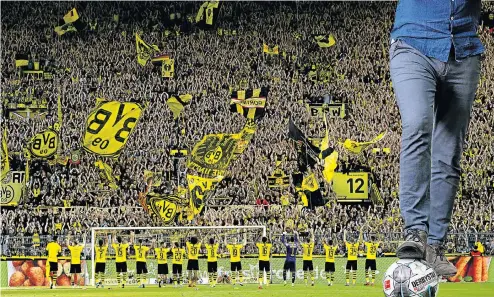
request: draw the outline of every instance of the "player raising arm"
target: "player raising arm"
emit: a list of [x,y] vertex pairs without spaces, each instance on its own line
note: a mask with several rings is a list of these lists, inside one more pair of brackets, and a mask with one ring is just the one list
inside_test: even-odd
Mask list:
[[346,246],[348,257],[347,255],[346,276],[346,286],[349,286],[350,276],[350,271],[352,271],[352,282],[354,286],[356,282],[357,262],[358,252],[360,241],[361,243],[362,235],[362,229],[360,232],[359,238],[355,241],[347,241],[347,232],[348,231],[344,230],[344,241]]
[[333,282],[334,282],[335,266],[335,255],[337,251],[338,247],[337,241],[334,245],[332,238],[328,240],[324,239],[323,240],[323,247],[324,245],[326,259],[325,260],[325,271],[326,277],[328,284],[328,286],[332,286]]
[[295,230],[293,237],[292,235],[289,242],[286,241],[286,232],[283,232],[282,238],[281,240],[284,245],[285,245],[286,249],[286,257],[283,269],[283,275],[284,285],[286,285],[286,283],[287,271],[290,270],[292,281],[292,286],[294,286],[295,278],[296,278],[295,269],[297,249],[299,241],[298,238],[298,234]]
[[243,275],[241,261],[241,250],[247,243],[246,233],[244,233],[244,238],[242,243],[238,244],[237,238],[233,238],[233,243],[229,245],[225,236],[225,244],[230,254],[231,268],[232,281],[233,285],[236,285],[236,275],[238,275],[239,281],[239,285],[243,287]]
[[[116,270],[117,276],[117,281],[120,286],[124,289],[127,278],[127,254],[129,246],[129,243],[125,242],[125,244],[120,236],[116,237],[115,232],[112,237],[113,239],[112,248],[114,249],[115,253]],[[130,243],[133,243],[133,233],[131,233]]]
[[190,242],[186,242],[187,252],[188,261],[187,266],[188,273],[190,280],[189,287],[195,287],[198,279],[198,274],[199,266],[198,259],[200,248],[202,243],[200,242],[199,241],[197,237],[194,236],[190,238]]
[[164,241],[161,241],[159,247],[155,247],[154,250],[155,256],[157,260],[158,266],[158,276],[159,280],[158,284],[160,288],[165,285],[168,277],[169,272],[167,262],[167,255],[170,249],[168,248],[167,247]]
[[[366,260],[365,264],[366,282],[365,286],[370,286],[368,285],[374,286],[375,280],[375,272],[377,268],[376,261],[377,250],[380,244],[376,239],[374,235],[371,235],[369,241],[364,243],[366,248]],[[369,282],[370,277],[371,278],[371,282]],[[369,269],[370,271],[370,276],[369,273]]]
[[307,237],[305,243],[301,243],[302,248],[303,252],[303,264],[304,278],[306,286],[308,285],[308,277],[310,274],[311,281],[311,285],[314,286],[314,281],[313,264],[312,257],[313,259],[314,241],[314,234],[312,228],[310,231],[310,236]]
[[174,285],[176,288],[179,282],[181,287],[182,285],[182,270],[183,260],[185,256],[185,249],[180,247],[180,243],[177,241],[178,242],[174,242],[174,246],[172,249],[172,276],[174,281]]
[[261,239],[261,242],[257,242],[256,245],[258,249],[259,257],[259,273],[258,277],[259,281],[259,288],[262,289],[262,287],[264,276],[264,272],[266,272],[266,286],[269,286],[270,280],[271,282],[270,260],[270,256],[272,245],[272,244],[268,242],[268,238],[264,235]]
[[106,237],[105,240],[101,239],[98,240],[98,244],[95,248],[95,262],[96,262],[95,266],[96,288],[100,287],[104,289],[104,282],[106,263],[106,259],[108,247],[108,241]]
[[209,239],[209,244],[205,244],[205,245],[207,252],[207,258],[208,274],[209,282],[211,287],[215,287],[217,280],[217,266],[218,252],[219,244],[215,243],[215,239],[213,237]]
[[79,244],[77,237],[75,237],[73,244],[74,245],[70,245],[70,241],[68,236],[67,239],[67,246],[70,252],[71,256],[70,277],[72,286],[77,286],[78,276],[81,272],[81,254],[85,246],[86,240],[86,235],[84,235],[84,237],[82,245]]
[[135,252],[136,264],[136,269],[137,283],[139,284],[139,288],[145,288],[145,285],[148,271],[147,268],[147,256],[146,258],[147,252],[151,249],[147,246],[143,244],[143,240],[139,238],[138,243],[138,244],[133,246]]
[[61,247],[58,242],[58,236],[54,235],[52,241],[47,244],[46,249],[48,254],[47,261],[49,266],[50,276],[51,281],[50,284],[50,289],[53,289],[55,287],[58,268],[58,256],[60,255],[61,251]]

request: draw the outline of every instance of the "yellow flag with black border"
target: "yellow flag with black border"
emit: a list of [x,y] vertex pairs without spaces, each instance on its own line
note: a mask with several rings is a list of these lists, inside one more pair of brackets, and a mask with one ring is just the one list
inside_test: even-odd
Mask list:
[[30,152],[34,157],[46,159],[51,157],[56,154],[59,146],[60,139],[57,131],[53,129],[49,128],[48,129],[35,135],[35,136],[31,138],[28,144],[28,148]]
[[186,105],[190,104],[189,103],[192,99],[192,95],[190,94],[182,94],[184,95],[179,95],[173,96],[167,99],[166,103],[172,112],[174,116],[174,119],[177,119],[180,115]]
[[149,59],[150,60],[151,56],[153,56],[155,52],[159,52],[159,48],[155,45],[151,45],[144,42],[137,32],[135,33],[136,41],[137,63],[144,67]]
[[162,61],[162,77],[167,78],[173,78],[175,74],[174,63],[174,59],[167,59]]
[[102,172],[102,177],[106,180],[107,180],[109,186],[113,189],[117,189],[118,187],[116,183],[116,180],[113,174],[113,169],[106,163],[100,160],[99,160],[95,162],[95,166],[101,170]]

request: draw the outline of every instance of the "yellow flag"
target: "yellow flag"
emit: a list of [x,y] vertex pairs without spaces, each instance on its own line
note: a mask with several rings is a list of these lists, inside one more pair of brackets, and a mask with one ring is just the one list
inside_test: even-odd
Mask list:
[[182,94],[184,95],[174,96],[170,97],[166,102],[172,112],[174,116],[174,119],[177,119],[180,115],[185,106],[189,103],[192,98],[192,94]]
[[319,187],[319,185],[317,181],[314,173],[313,172],[302,180],[302,190],[308,190],[311,192],[312,192],[316,191]]
[[347,138],[343,144],[343,145],[347,150],[353,153],[357,154],[361,153],[364,149],[371,145],[376,143],[380,140],[385,136],[386,132],[382,132],[377,136],[375,138],[368,142],[359,142],[348,139]]
[[338,153],[337,151],[333,151],[329,156],[324,159],[324,168],[322,172],[323,174],[324,179],[329,183],[332,181],[336,167],[337,167]]
[[136,39],[136,45],[137,59],[138,63],[142,66],[145,66],[147,62],[151,57],[154,53],[159,51],[159,48],[155,45],[150,45],[143,41],[137,32],[136,33],[135,35]]
[[217,183],[219,183],[222,179],[222,177],[212,178],[205,178],[188,174],[187,173],[187,178],[189,191],[190,195],[189,204],[189,208],[192,210],[189,214],[188,219],[192,219],[193,217],[201,212],[204,206],[204,200],[207,195],[209,191],[213,190]]
[[116,183],[115,178],[113,174],[113,169],[107,164],[100,160],[99,160],[95,162],[95,166],[101,170],[102,170],[104,174],[104,178],[108,181],[109,186],[113,189],[117,189],[118,187]]
[[2,181],[6,176],[10,170],[9,156],[8,152],[7,141],[7,132],[6,127],[3,132],[2,139],[1,158],[1,174],[0,181]]
[[169,78],[173,78],[174,76],[174,59],[167,59],[162,61],[162,77]]
[[77,12],[76,8],[74,8],[68,12],[63,18],[65,23],[72,23],[78,20],[79,18],[78,12]]

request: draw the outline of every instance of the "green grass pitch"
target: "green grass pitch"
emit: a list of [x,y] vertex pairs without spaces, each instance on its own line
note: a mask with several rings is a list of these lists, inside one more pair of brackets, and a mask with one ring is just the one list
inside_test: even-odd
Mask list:
[[[327,296],[338,297],[383,297],[384,295],[380,285],[373,287],[364,287],[361,283],[355,286],[347,287],[339,284],[331,287],[320,285],[313,287],[307,287],[303,284],[296,284],[294,288],[289,285],[285,286],[279,284],[275,284],[261,290],[255,284],[250,284],[242,287],[229,285],[219,285],[215,288],[211,288],[206,285],[200,285],[198,289],[185,287],[177,288],[170,286],[163,288],[159,288],[155,285],[150,285],[143,289],[134,287],[118,288],[114,287],[101,289],[89,288],[58,288],[51,290],[46,288],[28,289],[1,289],[0,293],[2,297],[12,296],[39,297],[47,296],[54,297],[65,297],[69,296],[80,297],[102,297],[107,296],[130,297],[172,296],[183,297],[224,297],[228,296],[241,297],[245,296],[272,297],[304,296],[309,297]],[[464,297],[468,296],[483,297],[494,297],[494,283],[441,283],[438,297]]]

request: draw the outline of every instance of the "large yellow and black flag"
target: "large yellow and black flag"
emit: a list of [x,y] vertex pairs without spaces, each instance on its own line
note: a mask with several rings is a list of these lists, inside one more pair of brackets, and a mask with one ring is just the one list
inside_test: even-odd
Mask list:
[[108,101],[98,98],[96,107],[88,116],[86,122],[86,128],[82,140],[82,146],[87,151],[102,156],[113,157],[117,157],[123,149],[130,135],[135,128],[143,110],[139,104],[134,102],[128,102]]
[[159,48],[155,45],[151,45],[147,43],[143,40],[142,39],[136,31],[135,35],[136,39],[136,43],[137,61],[141,66],[145,66],[148,60],[150,60],[153,55],[157,52],[159,52]]
[[10,170],[10,166],[8,149],[7,142],[7,131],[5,127],[3,130],[2,137],[1,158],[1,172],[0,181],[2,181],[7,175]]
[[303,203],[303,205],[312,209],[315,207],[325,205],[325,201],[320,190],[320,187],[315,175],[314,172],[304,172],[300,173],[296,173],[292,175],[294,185],[297,192],[299,196]]
[[239,113],[250,119],[258,119],[263,117],[265,113],[265,108],[267,97],[269,91],[269,87],[262,87],[262,88],[242,90],[233,91],[231,95],[230,107],[230,111]]

